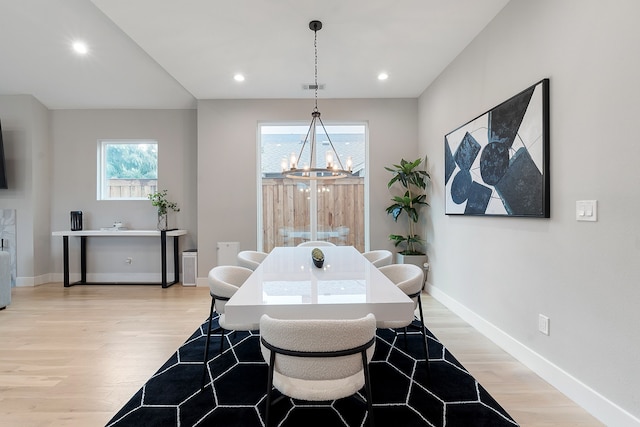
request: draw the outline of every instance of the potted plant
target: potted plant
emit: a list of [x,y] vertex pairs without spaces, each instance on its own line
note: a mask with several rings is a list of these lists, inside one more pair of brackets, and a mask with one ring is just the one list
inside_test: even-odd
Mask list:
[[429,205],[426,201],[426,187],[431,177],[426,171],[418,168],[422,162],[421,157],[411,163],[401,158],[400,165],[396,164],[391,167],[384,168],[392,173],[392,179],[387,183],[390,190],[395,184],[403,189],[403,194],[392,198],[393,204],[386,208],[387,214],[391,215],[396,223],[403,212],[407,215],[408,234],[404,235],[390,234],[389,239],[398,247],[405,247],[396,256],[396,263],[411,263],[422,267],[426,261],[426,254],[421,250],[423,239],[417,234],[416,230],[421,208]]
[[157,207],[158,211],[158,221],[157,226],[158,230],[167,230],[168,228],[167,218],[168,214],[168,210],[170,209],[176,212],[181,211],[176,202],[171,202],[167,200],[167,190],[165,189],[148,195],[148,197],[151,201],[153,206]]

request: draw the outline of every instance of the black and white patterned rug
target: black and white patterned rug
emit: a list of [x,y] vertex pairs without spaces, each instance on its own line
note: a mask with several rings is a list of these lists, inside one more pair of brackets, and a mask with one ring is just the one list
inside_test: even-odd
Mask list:
[[[260,353],[258,333],[242,332],[226,335],[225,352],[218,354],[220,337],[212,335],[205,389],[200,388],[203,369],[202,361],[207,326],[206,321],[147,382],[108,423],[108,427],[145,426],[264,426],[264,417],[267,377],[267,366]],[[400,427],[421,426],[443,427],[506,426],[512,427],[518,425],[437,339],[428,330],[431,382],[427,384],[421,335],[417,332],[409,333],[406,347],[401,333],[397,334],[392,330],[378,330],[375,353],[370,366],[373,397],[373,408],[376,425]],[[359,399],[352,397],[328,402],[306,402],[285,398],[273,406],[271,424],[281,426],[327,426],[366,426],[366,405]],[[217,328],[217,319],[212,325]]]

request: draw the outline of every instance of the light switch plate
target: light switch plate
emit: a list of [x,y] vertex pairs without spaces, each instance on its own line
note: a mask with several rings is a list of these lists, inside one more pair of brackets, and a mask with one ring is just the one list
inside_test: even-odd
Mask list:
[[576,221],[597,221],[597,200],[583,200],[576,202]]

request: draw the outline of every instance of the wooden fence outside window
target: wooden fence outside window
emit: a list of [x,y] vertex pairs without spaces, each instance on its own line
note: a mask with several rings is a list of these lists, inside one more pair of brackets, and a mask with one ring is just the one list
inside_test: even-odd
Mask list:
[[[310,239],[309,209],[310,209],[308,185],[298,180],[278,178],[266,178],[262,180],[263,220],[263,250],[267,252],[277,246],[293,246]],[[318,201],[317,205],[318,227],[318,240],[327,240],[336,244],[353,246],[360,251],[364,251],[364,178],[356,177],[327,181],[317,181]]]

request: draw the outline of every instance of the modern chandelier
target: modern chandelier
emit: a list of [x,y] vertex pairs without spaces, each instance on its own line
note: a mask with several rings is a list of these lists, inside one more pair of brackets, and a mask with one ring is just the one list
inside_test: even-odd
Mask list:
[[[312,119],[306,136],[298,155],[292,153],[288,165],[285,159],[282,163],[282,170],[285,177],[294,179],[321,180],[342,178],[352,176],[352,161],[350,157],[346,160],[346,168],[344,167],[321,119],[321,114],[318,109],[318,66],[317,33],[322,27],[322,23],[318,20],[314,20],[309,23],[309,27],[314,33],[315,68],[314,77],[314,85],[309,87],[314,89],[315,93],[315,106],[312,112]],[[319,122],[326,136],[332,150],[326,152],[326,168],[321,168],[317,166],[316,144],[316,127]],[[307,145],[309,145],[310,153],[309,163],[303,163],[302,157],[304,150]]]

